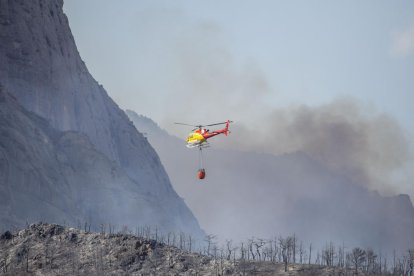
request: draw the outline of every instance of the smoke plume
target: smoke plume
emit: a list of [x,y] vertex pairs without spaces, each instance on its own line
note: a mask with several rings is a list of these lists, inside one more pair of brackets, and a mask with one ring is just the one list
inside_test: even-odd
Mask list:
[[355,100],[349,99],[339,99],[334,102],[316,107],[303,106],[274,110],[261,121],[260,128],[253,129],[235,124],[234,130],[241,138],[230,141],[226,146],[234,146],[240,149],[272,153],[277,155],[292,152],[302,151],[334,171],[343,175],[356,183],[385,192],[391,191],[392,176],[411,159],[410,147],[406,135],[398,123],[392,116],[366,108]]
[[[278,86],[277,75],[271,76],[255,62],[254,57],[241,58],[229,42],[229,35],[221,25],[207,20],[196,20],[181,10],[152,8],[153,10],[143,10],[138,13],[134,22],[133,35],[139,38],[139,43],[132,45],[133,51],[129,56],[133,59],[133,67],[125,77],[136,80],[137,88],[123,98],[117,97],[116,100],[122,105],[147,115],[159,123],[171,133],[184,138],[190,129],[172,124],[179,122],[191,124],[206,124],[219,122],[230,119],[236,122],[231,127],[234,134],[226,138],[218,137],[211,141],[213,146],[278,154],[301,151],[338,173],[361,185],[387,192],[396,192],[392,187],[393,178],[400,173],[399,169],[411,159],[410,147],[405,133],[392,116],[378,112],[354,99],[340,99],[318,106],[299,105],[294,107],[274,108],[281,105],[283,101],[278,102],[278,95],[283,93]],[[407,193],[403,188],[397,192]]]
[[[241,150],[251,150],[279,155],[285,153],[301,151],[338,173],[361,185],[384,192],[396,192],[392,186],[393,178],[398,172],[411,158],[410,148],[406,135],[398,123],[392,116],[378,112],[370,106],[359,102],[355,99],[343,98],[318,106],[300,105],[272,110],[270,100],[276,101],[277,97],[268,96],[276,93],[268,77],[254,62],[243,64],[231,53],[220,27],[210,22],[201,22],[181,33],[177,38],[173,53],[176,64],[175,79],[169,85],[168,102],[174,102],[174,106],[166,106],[163,124],[178,135],[177,127],[171,128],[171,118],[193,124],[208,123],[230,119],[236,122],[232,127],[234,135],[226,139],[216,139],[226,147]],[[185,135],[182,131],[179,136]]]

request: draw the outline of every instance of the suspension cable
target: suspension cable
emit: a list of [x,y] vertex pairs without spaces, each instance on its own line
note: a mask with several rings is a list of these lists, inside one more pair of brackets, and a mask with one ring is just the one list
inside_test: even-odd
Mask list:
[[202,149],[203,148],[199,147],[199,169],[203,169],[203,160],[202,153]]

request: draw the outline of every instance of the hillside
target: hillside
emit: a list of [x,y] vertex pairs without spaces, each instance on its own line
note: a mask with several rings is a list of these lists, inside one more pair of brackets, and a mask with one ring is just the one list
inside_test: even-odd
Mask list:
[[0,139],[2,164],[1,168],[0,196],[1,200],[0,227],[23,226],[26,221],[34,222],[40,219],[50,222],[73,222],[78,220],[92,224],[96,229],[100,223],[111,223],[134,227],[140,225],[158,225],[168,231],[183,231],[200,236],[204,234],[194,216],[172,187],[168,177],[155,151],[108,95],[104,88],[95,81],[88,71],[78,52],[66,17],[62,10],[63,0],[47,0],[29,1],[0,1],[0,84],[8,95],[2,105],[0,126],[2,130]]
[[[58,225],[38,223],[30,225],[25,229],[14,232],[6,231],[0,237],[0,274],[5,275],[29,274],[34,275],[163,275],[339,275],[339,273],[352,275],[353,269],[349,268],[345,269],[315,265],[288,265],[288,272],[284,272],[284,267],[282,263],[267,261],[255,261],[237,258],[228,260],[224,255],[207,255],[192,252],[186,236],[180,246],[178,239],[174,242],[166,236],[154,236],[154,233],[147,232],[143,229],[139,229],[135,235],[131,234],[126,230],[116,233],[110,233],[103,230],[99,233],[94,233],[72,228],[66,228]],[[358,275],[367,275],[363,271]]]

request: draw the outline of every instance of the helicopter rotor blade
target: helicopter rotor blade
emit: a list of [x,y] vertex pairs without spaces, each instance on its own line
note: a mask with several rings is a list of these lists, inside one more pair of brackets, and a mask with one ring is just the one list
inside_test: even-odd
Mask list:
[[174,124],[189,126],[194,127],[196,128],[194,130],[202,128],[202,127],[211,126],[226,124],[227,122],[232,123],[233,123],[233,121],[229,121],[231,120],[225,122],[219,123],[217,123],[205,125],[193,125],[184,123],[174,122]]
[[200,126],[194,125],[183,123],[174,122],[174,124],[183,125],[194,127],[198,127]]
[[[225,124],[228,122],[221,122],[223,123],[218,123],[206,125],[204,126],[211,126]],[[228,121],[229,123],[233,123],[233,121]]]

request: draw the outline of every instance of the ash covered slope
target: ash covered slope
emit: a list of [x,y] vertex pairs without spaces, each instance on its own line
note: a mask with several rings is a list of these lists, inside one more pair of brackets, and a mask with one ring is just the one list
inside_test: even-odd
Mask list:
[[[205,150],[204,160],[207,176],[202,182],[196,179],[198,152],[185,148],[185,141],[173,136],[162,130],[151,120],[132,111],[125,111],[140,131],[147,133],[149,141],[157,151],[166,169],[177,192],[186,199],[188,204],[208,232],[217,234],[224,239],[244,240],[253,236],[267,238],[280,234],[284,235],[296,233],[301,240],[322,247],[331,240],[338,245],[371,247],[390,253],[394,249],[403,251],[414,246],[414,208],[408,195],[385,197],[351,181],[342,175],[338,175],[305,154],[299,152],[277,156],[258,153],[219,150],[212,147]],[[178,161],[174,156],[182,156]],[[209,206],[208,212],[204,206]]]
[[[183,250],[167,243],[166,237],[160,237],[156,240],[125,234],[91,233],[71,228],[48,224],[34,224],[23,230],[14,233],[7,231],[0,236],[0,269],[4,275],[24,275],[28,274],[41,275],[333,275],[335,271],[344,273],[343,269],[325,267],[313,265],[289,265],[289,271],[284,273],[284,266],[280,263],[225,259],[223,255],[215,257],[192,253],[187,244]],[[367,275],[362,271],[359,275]]]
[[[51,186],[53,190],[39,198],[28,197],[25,202],[26,207],[32,208],[35,213],[38,200],[59,200],[70,195],[62,193],[61,189],[75,190],[73,178],[89,185],[87,189],[91,190],[95,187],[100,190],[97,197],[80,193],[66,200],[85,200],[92,215],[103,211],[99,209],[109,200],[123,200],[126,196],[135,200],[135,204],[128,205],[129,200],[121,204],[123,207],[130,206],[128,210],[122,209],[121,214],[131,215],[124,217],[110,212],[104,216],[107,223],[115,221],[138,224],[158,224],[166,230],[179,229],[188,232],[202,233],[195,218],[172,188],[168,177],[156,153],[143,136],[135,128],[124,113],[111,99],[103,88],[93,79],[79,55],[66,18],[62,10],[63,0],[45,0],[33,1],[18,0],[14,1],[0,1],[0,82],[8,93],[11,93],[24,108],[44,118],[56,132],[70,130],[73,134],[65,134],[71,147],[67,161],[73,172],[68,175],[64,171],[39,167],[21,167],[22,174],[29,177],[15,178],[15,182],[2,182],[1,186],[8,186],[8,197],[13,198],[17,192],[13,185],[30,186],[34,189],[41,189],[35,184]],[[31,162],[42,164],[48,156],[56,155],[55,148],[38,147],[38,153]],[[92,151],[105,165],[95,167],[95,160],[81,152],[86,147]],[[35,148],[30,139],[22,141],[15,137],[17,143],[21,143],[28,148]],[[31,130],[23,127],[17,130],[19,137],[26,137]],[[47,181],[31,181],[30,174],[48,178]],[[12,214],[20,218],[12,223],[20,221],[28,213],[16,213],[11,209]],[[70,207],[59,210],[72,215]],[[9,151],[7,157],[9,161],[16,157]],[[2,124],[10,124],[9,117],[5,117]],[[115,167],[115,176],[111,175],[110,167]],[[20,158],[24,158],[26,153],[22,152]],[[10,144],[6,149],[13,151]],[[149,215],[143,217],[143,212]],[[48,151],[43,155],[42,150]]]

